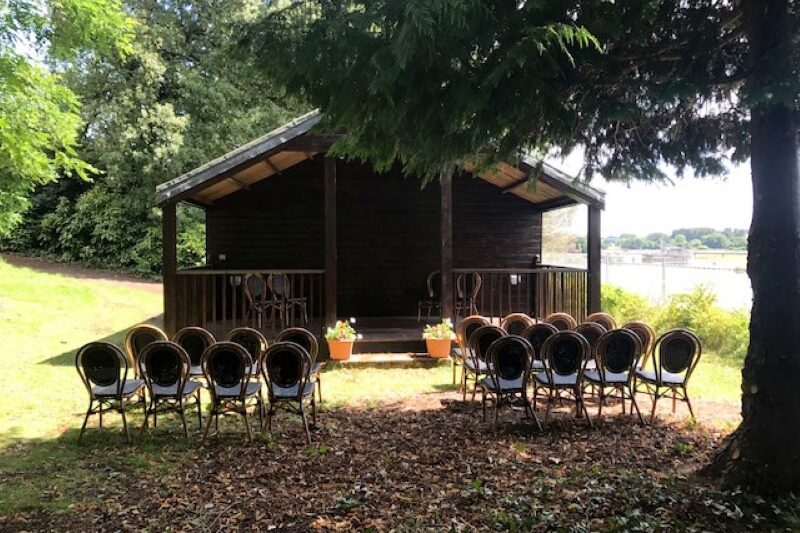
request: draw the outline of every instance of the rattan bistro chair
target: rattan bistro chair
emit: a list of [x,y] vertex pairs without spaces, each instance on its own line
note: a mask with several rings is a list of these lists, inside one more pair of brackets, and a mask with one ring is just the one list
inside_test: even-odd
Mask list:
[[[473,378],[473,387],[472,391],[471,402],[474,402],[480,382],[481,378],[488,376],[488,364],[486,360],[486,356],[489,346],[496,340],[507,335],[504,330],[496,326],[490,325],[486,325],[475,330],[469,337],[469,356],[465,362],[465,367],[467,371],[467,378],[470,374]],[[466,389],[465,387],[463,400],[466,400]]]
[[128,359],[120,349],[112,344],[104,342],[92,342],[77,350],[75,362],[76,368],[88,392],[90,401],[78,438],[79,443],[87,426],[90,415],[99,414],[99,427],[103,427],[103,412],[111,410],[121,413],[126,440],[131,443],[131,436],[127,422],[126,411],[128,404],[144,403],[144,382],[140,379],[128,379],[130,368]]
[[474,331],[483,326],[490,324],[489,320],[485,317],[478,315],[472,315],[463,319],[456,327],[456,345],[453,349],[451,356],[451,366],[452,370],[453,384],[456,384],[456,366],[461,365],[462,369],[461,377],[460,381],[461,385],[461,391],[466,395],[466,370],[465,361],[472,355],[469,346],[469,338]]
[[276,339],[277,342],[292,342],[297,344],[304,348],[308,353],[311,361],[310,378],[312,382],[316,383],[317,392],[320,403],[322,403],[321,386],[321,372],[323,364],[317,361],[319,349],[319,342],[312,332],[306,329],[297,327],[288,328],[279,333]]
[[281,319],[281,329],[294,324],[295,309],[298,309],[302,318],[302,324],[308,324],[307,297],[298,297],[292,296],[292,287],[288,276],[283,273],[273,273],[268,275],[267,280],[267,287],[274,298],[280,302],[282,314]]
[[542,346],[547,339],[558,332],[557,328],[551,324],[541,322],[533,325],[527,328],[522,332],[521,336],[527,340],[531,345],[534,351],[531,366],[533,372],[544,370],[545,366],[542,354]]
[[263,328],[263,320],[265,315],[269,315],[271,329],[275,330],[275,316],[276,312],[283,318],[283,309],[282,304],[268,289],[266,279],[262,274],[251,273],[246,275],[242,283],[243,292],[248,305],[248,309],[244,324],[250,324],[253,317],[256,318],[256,325],[259,330]]
[[201,399],[200,395],[201,385],[196,381],[191,380],[191,360],[185,349],[175,342],[163,341],[158,341],[148,345],[142,352],[139,363],[140,373],[143,377],[149,394],[149,400],[145,413],[144,421],[140,433],[147,429],[151,413],[153,418],[153,429],[157,428],[157,415],[159,411],[173,411],[179,414],[187,440],[190,438],[185,416],[185,409],[188,403],[196,408],[197,412],[199,428],[202,429]]
[[622,325],[623,329],[627,329],[633,331],[637,336],[642,344],[642,355],[638,362],[638,368],[644,368],[652,353],[655,344],[656,334],[653,328],[647,323],[640,321],[633,321]]
[[240,414],[244,418],[246,430],[247,440],[252,440],[252,433],[247,409],[253,405],[257,408],[260,420],[264,410],[262,392],[262,384],[258,381],[251,379],[250,373],[253,363],[247,350],[237,343],[224,341],[216,343],[208,348],[202,357],[202,367],[211,395],[211,410],[208,416],[202,442],[204,443],[208,435],[212,418],[215,418],[215,427],[218,431],[219,414],[232,413]]
[[426,283],[426,297],[418,300],[417,307],[417,322],[421,321],[423,311],[429,319],[433,313],[441,314],[441,288],[442,286],[441,271],[437,270],[432,272],[427,276]]
[[692,419],[695,420],[687,389],[689,380],[700,359],[702,351],[701,345],[697,337],[689,331],[684,329],[674,329],[663,334],[656,342],[653,353],[654,372],[643,369],[637,370],[635,376],[635,392],[642,391],[638,386],[643,385],[646,393],[651,395],[653,402],[650,420],[651,425],[655,416],[657,401],[664,395],[664,388],[667,394],[671,392],[672,396],[672,412],[675,412],[676,400],[680,399],[686,402]]
[[156,326],[149,324],[138,324],[129,330],[124,341],[125,352],[128,359],[129,366],[134,373],[138,373],[138,368],[137,361],[142,350],[149,344],[156,341],[164,341],[169,340],[165,332]]
[[577,322],[572,316],[567,313],[559,312],[552,313],[545,318],[544,321],[553,325],[560,331],[569,331],[574,330],[577,326]]
[[214,336],[208,331],[200,327],[190,327],[183,328],[176,332],[173,338],[173,342],[181,346],[188,356],[191,364],[190,373],[190,377],[194,378],[203,376],[203,372],[201,366],[202,357],[205,350],[216,342]]
[[267,422],[261,432],[272,431],[272,420],[279,407],[301,416],[306,434],[307,442],[311,444],[311,436],[304,404],[311,403],[313,425],[316,426],[316,405],[314,391],[315,385],[310,374],[311,359],[307,350],[298,344],[291,342],[278,342],[269,347],[265,355],[262,367],[264,374],[264,378],[268,385],[269,408],[267,414]]
[[562,331],[553,335],[546,340],[542,348],[543,356],[546,362],[544,371],[533,374],[534,392],[534,399],[541,389],[548,393],[548,403],[545,420],[549,420],[551,409],[555,399],[561,397],[561,393],[566,392],[571,394],[576,404],[576,416],[580,416],[582,412],[586,414],[588,423],[592,425],[583,398],[583,382],[584,362],[589,351],[589,344],[583,336],[573,331]]
[[494,407],[493,428],[496,432],[499,407],[505,404],[510,405],[518,401],[522,402],[525,412],[534,422],[540,431],[541,425],[536,417],[528,397],[528,382],[530,374],[530,367],[533,356],[533,347],[523,338],[516,335],[509,335],[498,339],[491,344],[486,355],[488,363],[488,376],[481,381],[483,421],[486,422],[486,409],[487,395],[494,398]]
[[[599,395],[597,419],[601,420],[603,404],[606,398],[617,398],[621,400],[622,411],[625,415],[625,399],[631,400],[632,405],[631,410],[635,409],[640,421],[644,422],[635,397],[633,386],[633,378],[642,349],[640,340],[632,331],[625,329],[616,329],[603,334],[600,338],[595,349],[595,354],[597,365],[597,370],[586,370],[584,374],[585,381],[597,388]],[[619,391],[619,396],[613,396],[614,391]],[[611,395],[605,392],[611,388]]]
[[589,345],[590,349],[586,363],[586,370],[595,370],[597,367],[595,359],[595,353],[598,340],[608,331],[604,326],[597,322],[584,322],[575,327],[575,331],[585,337]]
[[250,369],[251,377],[257,379],[261,378],[260,364],[263,360],[263,356],[269,344],[265,336],[259,331],[253,328],[245,327],[238,327],[229,331],[225,338],[225,341],[236,343],[243,347],[249,354],[253,365]]
[[524,313],[512,313],[504,317],[501,322],[500,327],[510,334],[515,335],[521,335],[522,332],[535,323],[534,319]]
[[585,318],[585,322],[592,322],[597,323],[601,325],[608,331],[615,329],[617,329],[617,325],[616,321],[613,316],[607,313],[603,312],[596,312],[589,315]]
[[477,307],[477,297],[480,291],[482,284],[482,279],[479,273],[473,272],[466,274],[459,274],[456,279],[456,291],[455,312],[456,316],[467,315],[475,315],[479,314]]

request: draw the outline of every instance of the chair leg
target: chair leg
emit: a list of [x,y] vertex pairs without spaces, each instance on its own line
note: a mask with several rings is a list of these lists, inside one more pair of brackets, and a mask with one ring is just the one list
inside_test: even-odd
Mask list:
[[486,420],[486,396],[485,389],[481,388],[481,395],[482,413],[483,421],[485,424]]
[[121,399],[120,404],[120,412],[122,419],[123,423],[123,427],[126,438],[127,443],[129,444],[133,443],[127,422],[125,405],[125,401]]
[[672,414],[674,415],[676,411],[676,390],[674,387],[672,390]]
[[312,424],[315,429],[317,425],[317,417],[316,402],[314,397],[312,393],[311,399],[312,413]]
[[641,413],[635,398],[635,395],[633,391],[630,391],[631,395],[631,405],[632,403],[631,412],[635,408],[637,414],[640,422],[643,426],[644,425],[644,421]]
[[683,391],[684,397],[692,419],[694,421],[696,421],[695,415],[694,415],[691,403],[688,394],[688,392],[684,386]]
[[182,423],[184,430],[185,438],[189,441],[190,439],[188,427],[185,416],[185,407],[182,398],[179,401],[179,413]]
[[311,436],[309,428],[309,426],[306,414],[304,409],[302,405],[302,401],[301,399],[300,406],[300,411],[305,430],[308,444],[311,444]]
[[[208,418],[201,442],[201,446],[205,444],[208,434],[212,424],[211,423],[212,419],[215,415],[216,406],[212,406],[212,409],[208,416]],[[218,427],[217,430],[218,432]]]
[[202,429],[202,418],[201,399],[200,388],[198,388],[196,392],[196,406],[198,419],[199,429],[203,430]]
[[454,359],[451,354],[451,360],[452,380],[452,384],[455,385],[456,381],[456,363],[455,359]]
[[502,396],[499,391],[494,397],[494,402],[493,425],[493,431],[495,434],[497,430],[498,414]]
[[461,386],[461,391],[463,395],[462,402],[466,402],[466,395],[467,373],[467,369],[466,365],[462,365]]
[[149,418],[149,416],[151,408],[150,404],[145,404],[144,416],[144,420],[139,432],[139,438],[141,439],[144,433],[148,426]]
[[249,420],[249,416],[247,411],[247,407],[246,403],[243,403],[242,408],[242,412],[244,419],[245,423],[246,435],[247,442],[251,442],[253,440],[251,428]]
[[601,386],[599,389],[599,396],[598,409],[597,418],[598,422],[602,422],[602,409],[605,398],[604,387]]
[[659,392],[657,388],[655,389],[653,396],[653,402],[650,419],[650,425],[654,424],[653,423],[656,410],[657,402],[659,398]]
[[322,401],[321,384],[321,377],[318,373],[316,381],[317,389],[318,393],[319,403],[322,404],[323,399]]
[[258,409],[259,427],[263,429],[264,423],[263,417],[264,413],[264,406],[263,393],[260,389],[259,392],[257,406]]
[[103,403],[101,400],[99,403],[99,427],[102,428],[103,426]]
[[546,412],[545,417],[545,422],[546,424],[549,420],[550,414],[553,402],[553,397],[554,389],[550,388],[548,392],[548,400]]
[[88,420],[91,414],[94,401],[90,399],[89,407],[88,408],[82,425],[80,430],[79,435],[77,442],[80,443],[81,440],[88,422]]

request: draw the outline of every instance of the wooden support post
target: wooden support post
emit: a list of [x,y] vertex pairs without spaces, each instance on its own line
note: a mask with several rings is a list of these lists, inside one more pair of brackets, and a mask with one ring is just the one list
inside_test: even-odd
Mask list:
[[177,281],[176,273],[177,269],[176,204],[170,201],[162,206],[162,264],[164,311],[164,327],[167,334],[171,338],[177,328]]
[[324,279],[325,286],[324,295],[325,308],[324,310],[325,326],[332,326],[337,318],[337,266],[338,262],[337,251],[337,195],[336,172],[336,159],[332,157],[325,157],[324,164],[324,209],[325,231],[325,272]]
[[441,209],[440,222],[441,244],[441,276],[442,284],[441,301],[442,318],[448,318],[455,319],[453,307],[454,301],[453,262],[453,236],[452,217],[453,213],[452,186],[452,174],[442,174],[440,178],[441,194]]
[[598,207],[590,206],[588,208],[587,256],[588,282],[588,293],[587,297],[588,313],[592,313],[601,311],[601,211]]

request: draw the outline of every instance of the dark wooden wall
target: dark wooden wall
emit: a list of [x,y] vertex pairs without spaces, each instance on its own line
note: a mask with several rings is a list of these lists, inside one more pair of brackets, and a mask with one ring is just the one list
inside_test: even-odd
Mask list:
[[[381,175],[376,175],[368,165],[339,161],[337,165],[338,233],[338,316],[400,316],[416,314],[416,300],[424,294],[426,275],[440,266],[439,238],[440,190],[434,183],[421,190],[419,181],[405,178],[397,170]],[[323,165],[321,155],[302,163],[214,203],[207,211],[207,239],[209,256],[215,268],[324,268],[323,188]],[[503,194],[497,187],[468,175],[455,177],[453,186],[454,268],[529,268],[541,251],[541,215],[527,202],[511,194]],[[228,256],[224,264],[216,261],[221,252]]]

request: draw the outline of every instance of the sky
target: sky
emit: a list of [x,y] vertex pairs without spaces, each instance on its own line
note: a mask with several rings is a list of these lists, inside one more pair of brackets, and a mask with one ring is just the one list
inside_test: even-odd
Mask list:
[[[629,186],[595,178],[591,185],[606,191],[606,208],[602,215],[601,228],[603,237],[628,233],[643,235],[654,232],[670,233],[674,229],[685,227],[737,228],[748,229],[752,213],[752,194],[749,163],[738,165],[729,165],[729,172],[724,179],[703,179],[692,177],[676,178],[674,172],[667,171],[674,180],[674,185],[636,182]],[[554,165],[571,174],[576,174],[581,162],[571,157],[561,161],[553,161]],[[585,208],[577,215],[571,224],[576,233],[584,233],[586,225]]]

